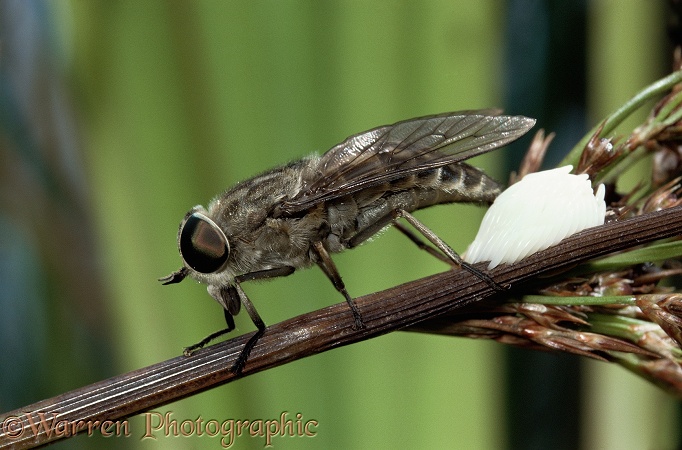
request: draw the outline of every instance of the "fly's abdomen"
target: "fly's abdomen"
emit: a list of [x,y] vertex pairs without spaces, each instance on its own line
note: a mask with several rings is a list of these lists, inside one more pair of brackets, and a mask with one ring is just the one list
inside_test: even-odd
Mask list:
[[480,170],[466,164],[458,163],[418,173],[394,182],[393,190],[400,192],[404,190],[410,193],[411,201],[402,209],[413,210],[437,204],[458,202],[467,203],[491,204],[501,191],[501,185]]
[[[365,190],[347,198],[348,203],[352,203],[354,210],[354,225],[344,229],[341,235],[347,238],[356,232],[364,229],[381,220],[395,210],[402,209],[410,212],[437,204],[460,203],[491,204],[501,191],[501,185],[478,169],[462,163],[458,163],[413,174],[373,188]],[[330,208],[336,208],[336,204]]]

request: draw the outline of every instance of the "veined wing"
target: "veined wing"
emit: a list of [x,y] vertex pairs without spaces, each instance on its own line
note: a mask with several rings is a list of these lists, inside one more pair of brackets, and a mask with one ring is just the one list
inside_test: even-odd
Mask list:
[[322,155],[318,168],[318,176],[295,196],[281,204],[281,213],[292,214],[306,210],[316,204],[353,193],[357,191],[415,173],[462,161],[510,143],[524,134],[535,124],[535,120],[521,116],[502,116],[495,110],[453,112],[416,118],[377,128],[351,136]]

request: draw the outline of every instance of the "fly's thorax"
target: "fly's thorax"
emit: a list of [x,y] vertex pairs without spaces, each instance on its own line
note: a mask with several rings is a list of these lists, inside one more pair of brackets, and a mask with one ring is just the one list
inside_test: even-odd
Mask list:
[[213,199],[207,210],[202,208],[200,212],[213,225],[206,228],[213,230],[215,236],[223,235],[229,249],[229,256],[222,267],[212,272],[197,269],[196,264],[188,264],[193,278],[208,284],[231,283],[235,276],[253,272],[287,266],[298,268],[310,265],[308,250],[311,242],[317,238],[319,226],[325,220],[322,205],[299,217],[291,218],[275,218],[272,213],[281,202],[294,196],[314,173],[316,165],[316,157],[310,157],[276,168],[238,184]]
[[326,219],[331,232],[339,235],[343,234],[344,230],[351,228],[355,228],[356,224],[356,220],[359,210],[358,204],[362,202],[361,198],[363,193],[361,192],[354,196],[350,196],[342,197],[333,201],[326,203]]
[[228,234],[238,235],[261,226],[266,219],[272,216],[273,210],[285,200],[292,198],[304,188],[315,175],[315,171],[319,157],[311,156],[273,169],[241,182],[214,198],[209,205],[208,210],[225,229]]

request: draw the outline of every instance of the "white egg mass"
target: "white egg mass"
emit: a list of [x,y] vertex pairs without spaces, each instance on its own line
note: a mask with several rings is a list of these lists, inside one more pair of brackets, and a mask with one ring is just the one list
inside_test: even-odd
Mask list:
[[603,184],[594,192],[587,174],[574,175],[569,173],[573,168],[569,166],[529,174],[500,194],[486,213],[475,239],[466,251],[464,261],[471,263],[490,261],[488,268],[493,268],[502,263],[514,263],[533,253],[547,248],[558,243],[563,239],[582,230],[604,223],[606,208],[604,200],[605,189]]

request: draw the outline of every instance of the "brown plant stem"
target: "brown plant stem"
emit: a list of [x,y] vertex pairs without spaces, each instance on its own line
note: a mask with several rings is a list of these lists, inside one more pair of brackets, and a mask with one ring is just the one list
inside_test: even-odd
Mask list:
[[[308,356],[391,332],[485,299],[496,296],[505,297],[471,273],[461,270],[450,270],[383,291],[360,297],[355,300],[363,315],[366,328],[353,330],[353,316],[344,302],[302,315],[269,327],[253,349],[241,376],[246,376]],[[88,422],[122,419],[232,381],[237,377],[229,370],[252,332],[206,348],[189,357],[182,356],[112,378],[3,414],[0,418],[0,448],[30,448],[68,436],[52,433],[50,437],[44,428],[35,433],[29,423],[29,418],[36,424],[40,422],[39,412],[45,413],[50,420],[56,412],[55,420],[75,424],[82,420],[86,432]],[[553,247],[530,256],[515,265],[502,265],[488,272],[500,286],[511,286],[515,292],[537,276],[567,269],[580,262],[649,242],[682,234],[682,205],[589,229],[570,237]],[[24,430],[21,435],[11,437],[11,431]],[[18,417],[18,422],[11,422],[10,417]]]

